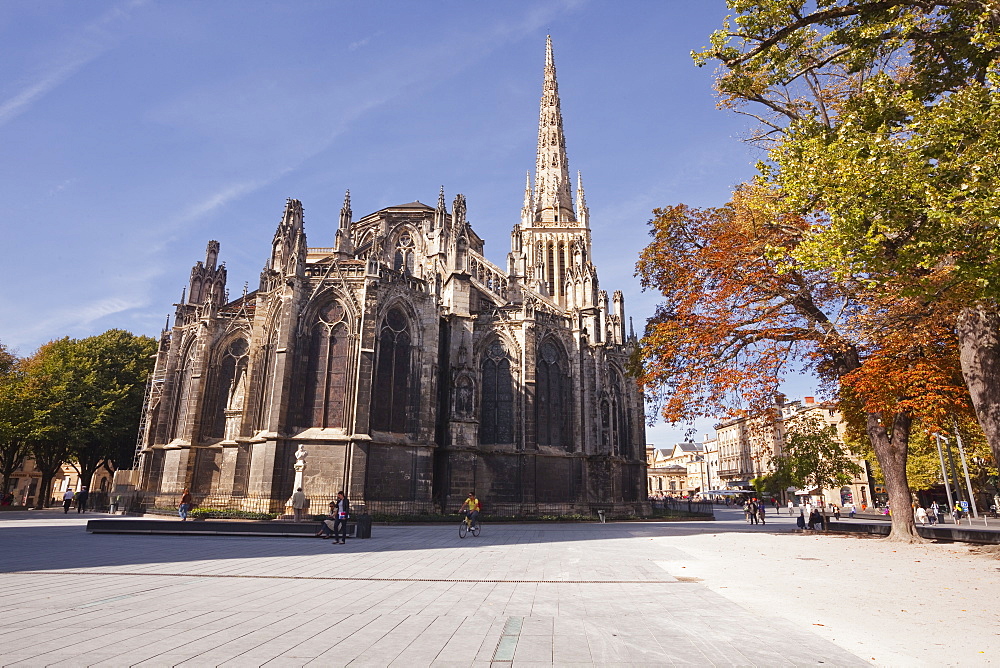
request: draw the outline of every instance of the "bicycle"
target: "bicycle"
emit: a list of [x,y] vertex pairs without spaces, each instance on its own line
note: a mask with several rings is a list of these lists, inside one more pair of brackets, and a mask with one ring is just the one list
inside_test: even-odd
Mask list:
[[459,530],[459,536],[464,539],[470,531],[474,537],[479,537],[481,526],[478,522],[476,526],[472,526],[470,514],[466,511],[462,511],[463,518],[460,523]]

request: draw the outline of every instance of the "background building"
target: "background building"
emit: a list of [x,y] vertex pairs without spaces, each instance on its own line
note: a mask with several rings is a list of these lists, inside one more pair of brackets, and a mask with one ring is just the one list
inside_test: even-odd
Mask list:
[[[785,446],[787,422],[796,416],[815,415],[836,428],[842,443],[846,429],[843,417],[832,403],[819,403],[811,396],[789,402],[782,395],[766,415],[753,418],[737,418],[716,424],[714,437],[706,434],[700,455],[702,463],[684,464],[691,469],[691,479],[685,487],[692,488],[703,474],[708,483],[706,489],[753,490],[752,479],[773,472],[775,458],[781,455]],[[785,496],[800,502],[807,501],[841,505],[849,503],[871,505],[873,488],[868,474],[870,469],[866,461],[859,457],[855,460],[864,472],[848,484],[836,489],[801,489],[788,489]],[[658,462],[668,461],[671,457],[663,456]]]
[[670,448],[656,448],[647,444],[647,485],[649,496],[692,496],[700,491],[708,489],[709,472],[705,456],[704,445],[690,442],[677,443]]

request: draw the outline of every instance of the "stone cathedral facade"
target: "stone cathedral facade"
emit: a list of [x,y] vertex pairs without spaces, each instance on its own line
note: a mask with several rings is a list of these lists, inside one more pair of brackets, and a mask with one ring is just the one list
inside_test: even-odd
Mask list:
[[400,502],[413,509],[455,509],[473,488],[490,510],[504,505],[506,513],[590,512],[598,507],[640,511],[645,503],[644,401],[624,367],[637,342],[626,322],[623,293],[602,291],[593,261],[589,213],[579,176],[573,200],[551,42],[547,45],[534,183],[529,174],[519,223],[513,226],[506,268],[486,260],[483,241],[469,224],[464,196],[455,197],[449,211],[442,188],[435,207],[415,201],[354,218],[348,192],[336,226],[318,233],[333,245],[309,247],[300,201],[288,200],[256,290],[230,302],[217,241],[209,242],[205,261],[195,264],[171,328],[163,331],[140,434],[138,486],[151,496],[168,496],[189,487],[197,498],[222,497],[230,504],[281,509],[292,492],[296,450],[306,451],[303,487],[314,500],[345,489],[353,501],[374,508]]

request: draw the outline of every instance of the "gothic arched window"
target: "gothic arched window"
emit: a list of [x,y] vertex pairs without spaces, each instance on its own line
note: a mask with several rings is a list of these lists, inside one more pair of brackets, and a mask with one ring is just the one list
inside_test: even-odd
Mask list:
[[481,363],[482,389],[479,436],[480,442],[486,444],[514,443],[513,388],[510,356],[499,341],[495,341],[488,348]]
[[411,235],[407,232],[403,232],[397,239],[393,262],[393,268],[397,271],[412,274],[414,270],[415,254],[415,246]]
[[190,401],[193,379],[193,375],[197,346],[191,342],[185,355],[182,367],[175,372],[175,402],[173,410],[174,417],[173,422],[172,438],[181,438],[186,434],[190,416]]
[[274,380],[274,361],[279,335],[279,326],[273,321],[266,327],[265,331],[269,331],[267,343],[259,349],[255,356],[254,393],[255,408],[253,414],[253,427],[254,431],[266,428],[269,423]]
[[205,427],[204,435],[209,438],[222,438],[228,436],[227,431],[227,419],[233,417],[230,421],[237,423],[242,414],[246,393],[246,375],[249,345],[245,339],[238,338],[231,341],[226,347],[216,365],[215,377],[209,385],[209,396],[206,404]]
[[303,426],[327,428],[345,426],[345,401],[350,350],[345,310],[342,304],[334,302],[320,309],[316,322],[310,331],[309,336],[304,403]]
[[621,377],[616,371],[612,371],[610,375],[612,403],[613,409],[613,422],[615,449],[615,453],[627,457],[631,456],[631,427],[627,403],[623,389]]
[[610,452],[614,452],[612,435],[613,433],[611,422],[612,417],[611,404],[607,399],[602,399],[600,403],[601,429],[601,443],[604,448]]
[[394,308],[388,312],[379,331],[375,379],[373,387],[371,428],[375,430],[402,433],[406,432],[407,416],[409,406],[410,382],[411,336],[407,319],[401,310]]
[[536,399],[535,406],[536,428],[536,441],[538,445],[568,446],[570,435],[566,427],[569,423],[568,416],[571,409],[570,390],[565,368],[566,364],[562,359],[559,350],[553,342],[547,341],[540,348],[536,365]]

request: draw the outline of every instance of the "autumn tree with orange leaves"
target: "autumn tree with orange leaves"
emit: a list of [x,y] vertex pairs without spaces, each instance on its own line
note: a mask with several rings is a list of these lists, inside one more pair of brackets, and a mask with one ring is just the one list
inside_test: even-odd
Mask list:
[[[906,478],[907,445],[915,417],[943,416],[956,409],[967,395],[955,373],[957,357],[953,336],[936,322],[932,308],[880,284],[875,291],[862,280],[833,279],[830,273],[796,265],[792,255],[811,225],[809,219],[781,212],[781,200],[761,185],[748,185],[738,189],[730,203],[720,208],[694,209],[681,205],[655,211],[651,226],[652,241],[642,252],[636,269],[644,288],[660,292],[664,299],[648,323],[635,360],[636,371],[647,396],[665,420],[672,423],[731,415],[761,415],[769,408],[785,377],[811,371],[852,400],[857,424],[870,441],[885,477],[892,507],[909,508],[912,500]],[[911,512],[893,514],[892,540],[918,540]]]

